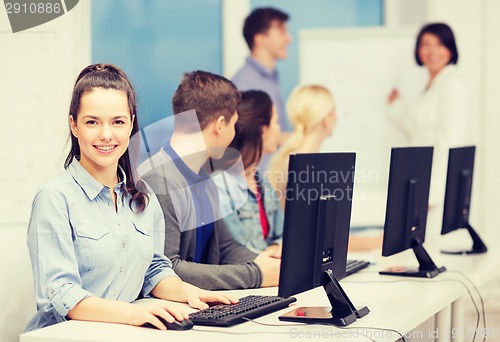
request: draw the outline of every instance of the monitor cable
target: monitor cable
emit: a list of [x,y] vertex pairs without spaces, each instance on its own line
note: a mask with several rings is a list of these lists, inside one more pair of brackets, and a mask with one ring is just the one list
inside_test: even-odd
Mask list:
[[[432,280],[404,279],[399,280],[385,281],[357,281],[343,280],[343,282],[348,283],[359,283],[363,284],[370,283],[387,283],[410,282],[428,283],[449,282],[457,282],[461,284],[467,291],[476,311],[477,318],[476,321],[476,325],[472,339],[472,342],[476,341],[475,340],[480,320],[480,312],[472,293],[466,283],[461,280],[457,279],[442,279]],[[484,339],[486,336],[486,332],[485,330]],[[363,272],[366,273],[372,273],[370,272]]]
[[474,288],[480,299],[482,310],[483,322],[484,334],[483,338],[483,342],[486,341],[487,331],[486,322],[485,307],[483,298],[479,290],[472,280],[464,273],[460,271],[454,270],[447,270],[452,273],[457,273],[463,276]]
[[[353,331],[369,340],[374,342],[376,341],[365,333],[360,333],[359,330],[362,329],[367,330],[386,331],[393,332],[400,336],[403,342],[406,342],[404,334],[394,329],[373,327],[355,327],[351,328],[345,327],[333,326],[342,330]],[[290,335],[292,332],[261,331],[241,332],[218,330],[201,329],[196,326],[191,330],[202,332],[213,332],[229,334],[238,335],[261,334],[283,334]],[[263,326],[272,327],[301,327],[305,328],[308,327],[308,324],[298,323],[300,324],[276,324],[264,323],[248,318],[242,318],[248,322]]]

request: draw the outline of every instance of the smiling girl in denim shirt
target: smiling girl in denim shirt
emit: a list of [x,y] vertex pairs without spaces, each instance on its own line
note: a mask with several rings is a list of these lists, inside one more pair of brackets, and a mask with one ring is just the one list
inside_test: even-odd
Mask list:
[[[132,170],[129,149],[130,138],[138,131],[135,94],[130,81],[120,68],[109,64],[94,64],[83,69],[75,83],[68,117],[71,133],[71,149],[64,165],[66,171],[53,179],[39,189],[33,202],[27,237],[34,278],[38,312],[25,329],[32,330],[71,319],[120,323],[140,326],[148,322],[160,329],[166,329],[159,317],[169,322],[185,319],[189,317],[173,304],[161,299],[185,302],[196,308],[206,308],[208,301],[237,302],[236,299],[197,288],[180,280],[172,269],[171,261],[163,255],[165,232],[164,218],[158,200],[146,184],[140,180]],[[139,296],[162,298],[134,302]]]

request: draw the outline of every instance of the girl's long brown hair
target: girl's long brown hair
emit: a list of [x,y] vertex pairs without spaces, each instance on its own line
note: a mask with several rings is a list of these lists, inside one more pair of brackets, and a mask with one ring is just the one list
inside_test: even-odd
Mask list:
[[[127,94],[129,109],[131,117],[135,117],[131,133],[131,137],[138,132],[137,104],[135,92],[130,81],[124,72],[117,66],[110,64],[92,64],[83,69],[77,78],[73,91],[70,105],[69,114],[76,123],[80,107],[82,95],[96,88],[112,89],[125,92]],[[131,165],[129,149],[120,157],[118,163],[124,171],[127,179],[126,184],[126,188],[123,196],[130,194],[131,198],[129,203],[129,207],[137,212],[142,212],[145,208],[148,202],[148,194],[144,183],[138,177]],[[70,129],[71,148],[63,167],[67,169],[76,156],[80,156],[80,149],[77,138],[72,134]],[[135,208],[131,207],[134,203]]]

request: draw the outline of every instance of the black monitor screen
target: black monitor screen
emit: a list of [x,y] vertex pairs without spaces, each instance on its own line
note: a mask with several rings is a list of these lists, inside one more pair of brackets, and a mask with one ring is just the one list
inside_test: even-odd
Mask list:
[[449,251],[443,251],[443,253],[452,254],[475,254],[487,252],[487,247],[469,221],[469,216],[471,200],[475,151],[475,146],[467,146],[469,147],[452,148],[449,150],[448,169],[447,174],[446,189],[441,234],[443,235],[462,228],[466,228],[472,239],[473,243],[472,248],[467,250]]
[[475,146],[458,148],[450,148],[449,153],[445,199],[444,205],[442,229],[441,234],[446,234],[457,229],[466,227],[468,223],[472,185],[475,151]]
[[[286,198],[282,259],[279,286],[279,296],[287,297],[305,291],[322,284],[322,270],[331,269],[336,277],[342,278],[345,272],[354,178],[355,153],[316,153],[290,155],[289,171]],[[326,211],[322,218],[324,225],[318,225],[318,212],[321,197],[331,199],[324,207]],[[318,236],[318,226],[323,227],[323,236]],[[322,250],[318,252],[317,243]]]
[[385,275],[432,278],[445,271],[446,267],[437,267],[424,247],[427,214],[433,151],[433,147],[409,147],[405,148],[392,148],[391,157],[386,214],[382,252],[382,256],[389,256],[398,253],[407,249],[412,248],[419,264],[418,268],[408,268],[404,266],[392,267],[379,273]]
[[382,256],[389,256],[413,247],[415,238],[423,242],[425,238],[425,234],[431,173],[433,151],[433,147],[409,147],[405,148],[392,148],[391,156],[385,224],[384,229]]

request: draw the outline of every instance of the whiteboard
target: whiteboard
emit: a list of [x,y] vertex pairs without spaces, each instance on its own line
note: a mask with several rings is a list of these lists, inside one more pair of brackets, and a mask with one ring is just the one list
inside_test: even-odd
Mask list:
[[391,29],[380,27],[347,29],[313,29],[301,30],[299,34],[300,82],[304,84],[316,83],[326,86],[332,93],[335,99],[337,111],[337,125],[332,136],[326,140],[321,147],[321,151],[352,151],[357,153],[355,176],[355,183],[352,220],[352,225],[382,225],[385,217],[385,206],[391,147],[408,145],[403,132],[389,120],[387,114],[387,98],[391,90],[397,87],[403,97],[412,98],[422,89],[426,79],[426,72],[416,65],[414,57],[414,48],[418,28]]

